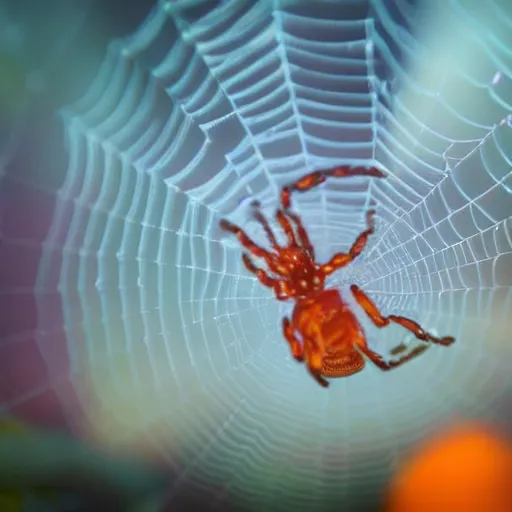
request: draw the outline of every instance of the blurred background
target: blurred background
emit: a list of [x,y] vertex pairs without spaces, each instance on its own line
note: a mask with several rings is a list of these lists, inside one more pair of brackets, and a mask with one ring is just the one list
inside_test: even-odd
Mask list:
[[[512,426],[511,328],[512,281],[512,9],[505,0],[371,0],[187,0],[163,1],[79,0],[3,1],[0,11],[0,411],[40,426],[64,431],[95,446],[164,461],[171,473],[167,502],[174,511],[195,502],[201,510],[377,510],[388,482],[410,448],[455,419],[478,419],[508,434]],[[249,198],[259,198],[268,217],[275,211],[280,187],[313,170],[338,165],[375,165],[388,173],[388,180],[336,179],[294,199],[321,261],[348,248],[364,228],[367,206],[376,204],[376,232],[363,255],[352,265],[333,275],[329,283],[350,300],[347,287],[356,282],[385,312],[412,317],[436,335],[457,337],[451,348],[433,347],[419,358],[388,374],[368,365],[365,371],[321,389],[291,357],[281,332],[281,318],[291,313],[293,302],[279,302],[242,266],[240,245],[218,229],[219,219],[227,217],[264,244],[264,236],[248,215]],[[394,345],[413,342],[409,333],[395,326],[378,330],[354,307],[373,349],[386,356]]]

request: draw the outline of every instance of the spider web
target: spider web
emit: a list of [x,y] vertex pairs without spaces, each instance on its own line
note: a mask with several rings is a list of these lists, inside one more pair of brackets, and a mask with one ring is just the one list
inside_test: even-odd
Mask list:
[[[71,374],[78,390],[88,387],[84,405],[95,434],[103,439],[134,443],[147,436],[177,470],[171,500],[185,482],[215,497],[221,509],[224,495],[253,510],[323,510],[333,501],[372,503],[403,449],[426,434],[436,424],[458,415],[496,417],[499,402],[510,395],[509,340],[512,274],[510,113],[512,98],[510,35],[512,15],[502,2],[485,3],[485,16],[479,16],[479,3],[445,2],[424,8],[403,0],[362,2],[232,1],[220,2],[162,1],[131,37],[112,42],[94,84],[79,102],[63,112],[70,161],[38,272],[39,332],[49,333],[44,297],[55,289],[61,294]],[[458,338],[452,348],[434,347],[418,359],[386,375],[370,365],[362,372],[322,390],[291,357],[280,330],[281,318],[291,312],[292,303],[280,303],[242,267],[239,243],[220,233],[217,221],[226,216],[263,243],[264,236],[248,218],[248,198],[257,197],[269,217],[276,207],[279,188],[309,171],[340,164],[379,166],[390,175],[386,181],[361,178],[334,180],[294,199],[321,261],[349,246],[364,227],[364,213],[374,203],[377,211],[377,230],[363,256],[329,281],[344,293],[351,282],[360,285],[385,312],[410,316],[434,333]],[[358,312],[373,349],[384,355],[400,342],[414,343],[404,330],[393,327],[378,331]],[[52,356],[41,341],[43,356]]]

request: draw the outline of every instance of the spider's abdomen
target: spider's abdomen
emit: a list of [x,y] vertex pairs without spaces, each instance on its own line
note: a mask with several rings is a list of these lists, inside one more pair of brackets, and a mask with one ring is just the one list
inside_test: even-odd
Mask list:
[[309,299],[298,302],[293,313],[292,321],[293,325],[302,335],[303,339],[314,338],[326,354],[352,351],[353,343],[359,335],[360,328],[357,319],[342,299],[338,291],[334,289],[328,289]]
[[298,302],[293,314],[292,321],[294,328],[300,332],[304,345],[304,352],[306,361],[311,353],[320,353],[322,362],[321,371],[323,376],[333,378],[349,376],[362,370],[365,364],[364,358],[354,347],[362,335],[362,331],[356,318],[337,290],[326,290],[311,298]]

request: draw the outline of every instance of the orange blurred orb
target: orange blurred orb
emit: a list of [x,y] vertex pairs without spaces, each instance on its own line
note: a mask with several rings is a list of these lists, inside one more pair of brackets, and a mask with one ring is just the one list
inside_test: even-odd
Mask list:
[[491,428],[476,424],[462,424],[451,428],[429,440],[402,465],[390,486],[386,512],[512,512],[512,446],[506,439],[493,432]]

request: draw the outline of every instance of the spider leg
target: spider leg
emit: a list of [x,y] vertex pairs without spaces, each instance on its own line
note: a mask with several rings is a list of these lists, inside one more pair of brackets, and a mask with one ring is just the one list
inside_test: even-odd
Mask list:
[[393,355],[397,355],[403,352],[407,349],[407,347],[404,343],[400,343],[400,344],[390,350],[390,354]]
[[242,245],[254,255],[258,257],[264,258],[266,260],[271,258],[271,254],[266,250],[258,245],[238,226],[224,219],[220,221],[220,227],[225,231],[227,231],[235,235],[239,240]]
[[326,388],[329,387],[329,382],[318,372],[311,370],[312,369],[308,367],[308,369],[313,378],[318,382],[321,386]]
[[242,256],[242,259],[245,266],[250,272],[254,273],[260,282],[264,285],[271,288],[275,288],[277,280],[269,276],[264,270],[257,267],[247,254],[244,253]]
[[280,248],[278,244],[274,234],[267,220],[264,216],[260,210],[260,205],[259,201],[254,201],[253,204],[254,210],[253,215],[255,220],[259,222],[262,226],[269,241],[273,249],[277,252],[279,252]]
[[456,339],[450,336],[439,338],[434,336],[427,332],[416,322],[406,317],[394,315],[383,316],[374,303],[357,285],[352,285],[351,290],[356,300],[377,327],[381,328],[386,326],[393,322],[407,329],[415,335],[418,339],[446,346],[452,344]]
[[314,248],[310,241],[308,234],[299,215],[298,215],[287,209],[286,213],[289,218],[294,221],[299,239],[300,243],[306,250],[310,257],[314,262],[315,258],[315,253]]
[[294,330],[288,317],[284,317],[282,323],[283,334],[289,345],[292,353],[292,355],[297,362],[303,362],[304,358],[304,354],[303,347],[298,338],[294,335]]
[[430,347],[427,345],[420,345],[416,347],[410,352],[397,360],[386,362],[380,355],[369,348],[365,341],[363,342],[359,342],[357,345],[360,350],[364,354],[378,367],[382,370],[386,371],[399,366],[411,360],[426,351]]
[[[280,210],[277,214],[277,218],[287,237],[290,243],[297,245],[297,240],[296,240],[293,228],[286,216],[296,223],[298,237],[301,245],[305,248],[308,253],[313,260],[315,259],[314,249],[310,241],[306,230],[299,216],[289,211],[285,213]],[[267,220],[259,209],[260,205],[259,201],[254,201],[253,206],[255,209],[253,215],[255,219],[261,224],[272,247],[277,252],[279,252],[281,248],[278,244],[274,234]]]
[[359,256],[366,246],[369,236],[374,233],[374,222],[373,217],[376,211],[372,209],[368,211],[366,215],[367,227],[356,239],[348,253],[336,253],[329,261],[329,262],[321,266],[321,270],[326,276],[331,274],[340,268],[345,266],[353,261],[358,256]]
[[286,300],[294,295],[294,290],[290,289],[285,281],[270,277],[264,270],[257,267],[248,255],[244,253],[242,256],[243,263],[248,270],[256,275],[259,281],[264,285],[273,289],[278,300]]
[[294,230],[289,218],[285,214],[281,209],[277,211],[276,217],[278,221],[286,235],[290,246],[299,247],[299,244],[296,237]]
[[328,387],[329,383],[322,375],[323,356],[322,352],[314,340],[310,338],[306,338],[308,339],[304,339],[304,345],[308,345],[305,351],[305,356],[307,367],[309,372],[316,381],[323,387]]
[[220,223],[220,227],[225,231],[227,231],[235,235],[243,246],[253,255],[263,258],[271,271],[278,274],[283,274],[279,270],[279,265],[276,261],[276,258],[274,254],[259,246],[238,226],[224,219]]
[[314,343],[311,339],[305,339],[303,345],[294,334],[294,330],[288,317],[284,317],[282,323],[283,333],[285,338],[289,344],[293,356],[296,361],[303,362],[305,354],[304,348],[304,344],[308,343],[308,349],[306,353],[306,364],[309,372],[314,379],[323,387],[329,387],[329,383],[321,374],[323,358],[322,353],[318,347]]
[[315,171],[304,176],[291,185],[283,187],[281,191],[281,203],[283,208],[287,209],[291,207],[291,202],[290,197],[292,192],[296,191],[300,192],[304,192],[321,184],[329,177],[368,176],[382,178],[387,177],[384,173],[376,168],[357,167],[345,166],[339,166],[334,168]]

